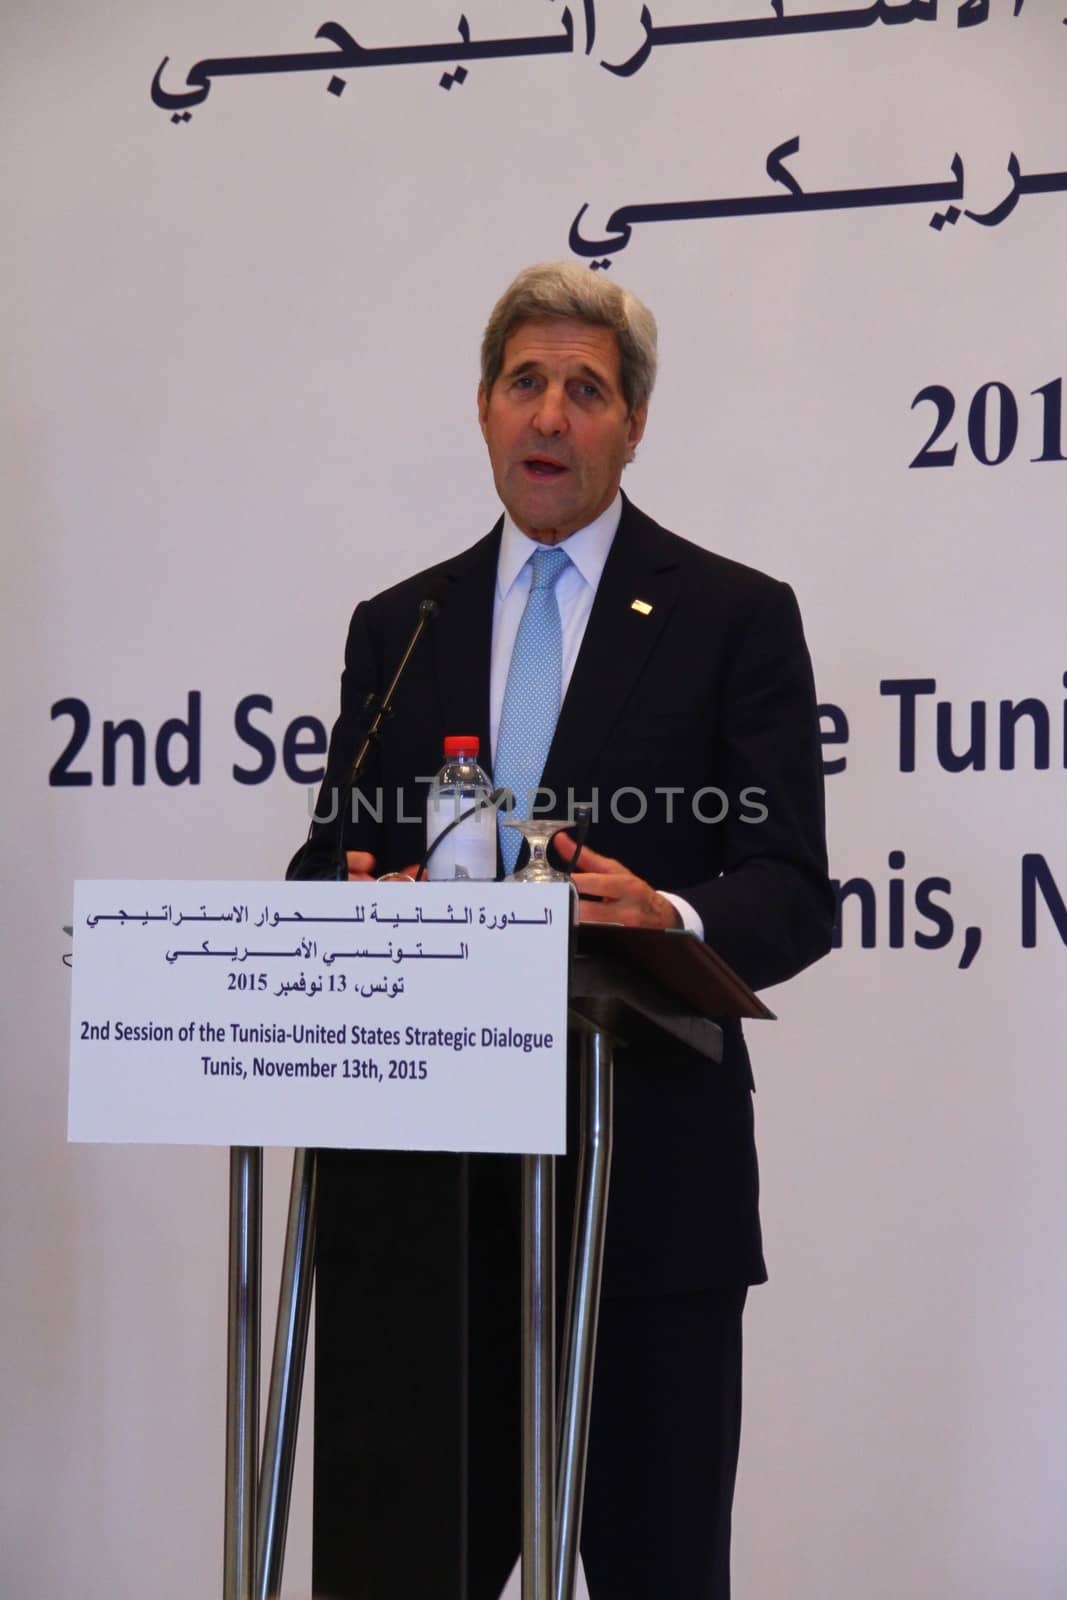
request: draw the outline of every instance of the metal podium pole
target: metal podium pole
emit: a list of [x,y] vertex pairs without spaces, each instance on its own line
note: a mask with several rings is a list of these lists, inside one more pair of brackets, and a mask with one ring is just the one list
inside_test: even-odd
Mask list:
[[229,1232],[225,1530],[223,1600],[252,1600],[256,1544],[256,1503],[258,1452],[262,1165],[262,1149],[237,1146],[230,1151]]
[[599,1029],[581,1038],[580,1091],[580,1145],[573,1246],[565,1330],[565,1351],[560,1403],[557,1544],[554,1578],[554,1600],[574,1600],[584,1493],[592,1389],[609,1186],[613,1127],[613,1052],[611,1036]]
[[554,1158],[547,1156],[522,1157],[522,1575],[521,1586],[522,1600],[551,1600],[555,1561],[555,1401],[554,1232]]
[[298,1148],[294,1154],[287,1225],[279,1291],[278,1308],[259,1483],[255,1572],[255,1600],[277,1600],[281,1585],[313,1287],[317,1212],[317,1151]]

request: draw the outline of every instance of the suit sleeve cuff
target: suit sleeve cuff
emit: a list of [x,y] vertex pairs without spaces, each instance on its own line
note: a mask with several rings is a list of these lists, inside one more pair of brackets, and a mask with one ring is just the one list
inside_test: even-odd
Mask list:
[[691,904],[680,896],[661,890],[662,897],[672,904],[680,915],[684,929],[694,934],[703,941],[704,929],[703,921]]

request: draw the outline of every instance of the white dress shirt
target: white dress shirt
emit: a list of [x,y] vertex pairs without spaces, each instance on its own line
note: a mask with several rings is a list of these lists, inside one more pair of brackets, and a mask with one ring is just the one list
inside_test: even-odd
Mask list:
[[[565,697],[606,561],[622,515],[621,492],[596,520],[561,542],[571,562],[561,573],[554,587],[562,629],[561,695]],[[522,532],[505,511],[498,564],[493,617],[490,686],[490,734],[495,755],[510,660],[532,580],[531,559],[539,545]],[[685,928],[703,938],[703,922],[690,904],[675,894],[663,893],[680,913]]]

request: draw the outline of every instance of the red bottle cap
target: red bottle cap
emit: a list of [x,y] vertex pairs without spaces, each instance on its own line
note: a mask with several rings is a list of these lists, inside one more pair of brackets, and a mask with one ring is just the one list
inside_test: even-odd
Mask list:
[[444,757],[455,757],[466,755],[477,757],[480,749],[480,741],[478,736],[467,735],[465,736],[448,736],[444,738],[443,749]]

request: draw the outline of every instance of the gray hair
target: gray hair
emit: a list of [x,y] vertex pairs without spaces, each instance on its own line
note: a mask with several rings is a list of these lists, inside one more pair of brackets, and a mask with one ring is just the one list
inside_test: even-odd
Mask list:
[[653,313],[630,291],[571,261],[534,265],[522,270],[495,305],[486,326],[481,347],[481,381],[488,395],[501,371],[506,342],[520,324],[535,319],[560,319],[607,327],[615,333],[619,352],[620,381],[623,398],[630,414],[649,400],[655,380],[657,363],[657,329]]

